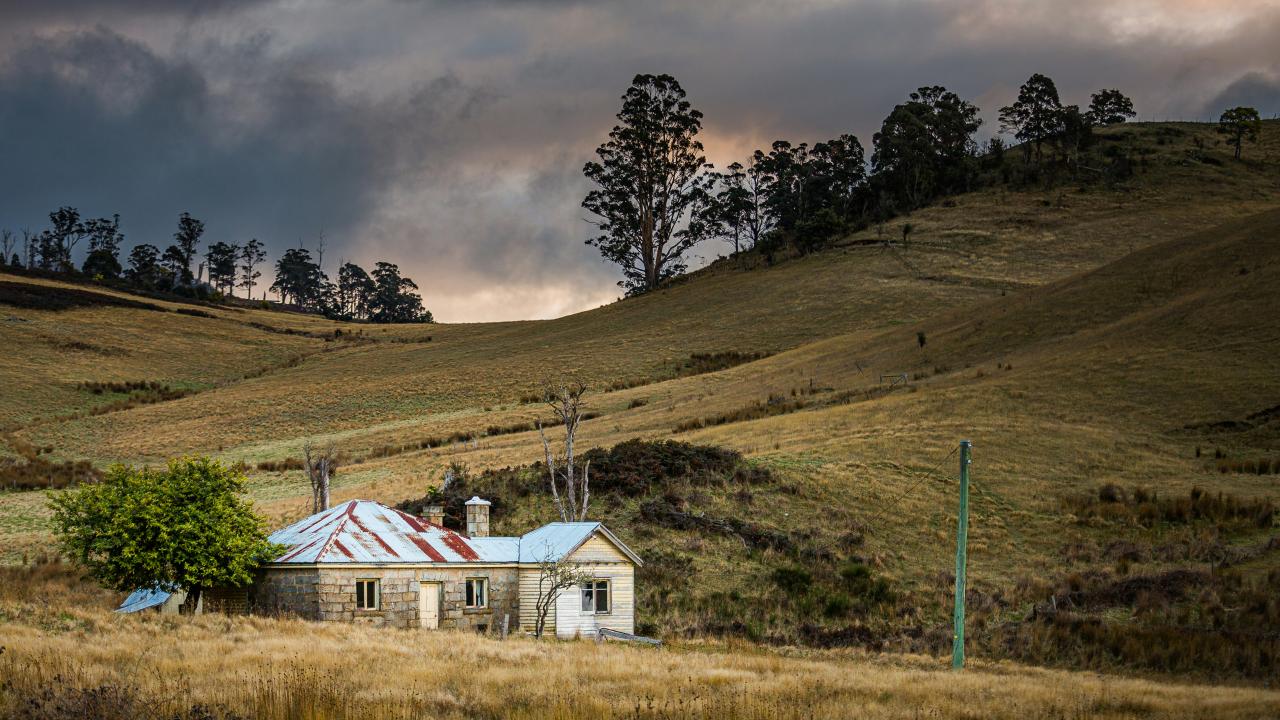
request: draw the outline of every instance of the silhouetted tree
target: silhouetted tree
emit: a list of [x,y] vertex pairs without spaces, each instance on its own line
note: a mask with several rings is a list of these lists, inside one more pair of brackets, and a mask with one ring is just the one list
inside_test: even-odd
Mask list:
[[64,206],[49,214],[52,227],[41,232],[37,239],[39,260],[38,265],[43,269],[67,272],[73,269],[71,258],[74,248],[86,235],[86,230],[79,213],[75,208]]
[[834,139],[815,144],[810,154],[811,178],[813,205],[831,209],[836,217],[844,221],[852,220],[855,208],[855,199],[866,178],[866,170],[863,146],[853,134],[844,134]]
[[727,168],[728,172],[715,175],[716,189],[713,201],[705,205],[706,214],[702,221],[706,223],[706,234],[710,237],[716,237],[732,244],[734,255],[741,251],[744,239],[749,236],[750,213],[753,209],[752,198],[747,186],[747,176],[741,163],[734,162]]
[[375,301],[377,285],[364,269],[353,263],[347,262],[340,265],[337,289],[337,303],[340,314],[346,317],[363,319],[368,318]]
[[237,268],[237,262],[240,252],[240,247],[220,241],[211,244],[206,248],[205,258],[208,271],[209,282],[215,288],[228,295],[232,295],[236,284]]
[[239,249],[239,281],[238,286],[244,288],[246,292],[246,298],[252,299],[252,291],[262,274],[256,267],[265,260],[266,256],[263,244],[254,237]]
[[191,284],[194,279],[191,269],[191,263],[196,254],[200,239],[204,232],[204,222],[192,217],[188,212],[182,212],[179,218],[177,230],[174,234],[175,245],[182,260],[182,266],[175,271],[178,283]]
[[1218,131],[1228,137],[1228,142],[1234,149],[1234,156],[1238,161],[1242,155],[1242,146],[1245,141],[1257,142],[1261,132],[1261,119],[1257,110],[1251,107],[1240,106],[1224,111],[1220,117]]
[[312,261],[310,252],[304,248],[294,248],[286,251],[276,263],[275,281],[270,289],[281,297],[282,302],[313,308],[318,308],[323,298],[324,285],[327,280],[316,263]]
[[1062,108],[1059,122],[1061,130],[1057,140],[1065,160],[1074,171],[1078,163],[1080,151],[1088,147],[1092,140],[1092,123],[1087,113],[1082,113],[1077,105],[1069,105]]
[[82,266],[82,272],[89,276],[110,279],[118,278],[122,270],[119,260],[120,246],[125,237],[119,230],[119,215],[115,214],[111,219],[101,218],[84,221],[83,226],[85,234],[89,241],[88,254]]
[[160,259],[160,264],[167,274],[168,282],[171,288],[183,285],[189,285],[193,279],[189,270],[189,258],[177,245],[169,245],[163,252]]
[[709,200],[708,187],[713,178],[707,173],[702,144],[695,138],[701,127],[702,113],[692,108],[681,85],[670,75],[637,75],[623,97],[623,105],[608,141],[597,148],[598,160],[584,165],[584,175],[599,186],[585,197],[582,206],[597,216],[601,234],[588,240],[606,259],[621,266],[625,278],[620,284],[633,294],[652,290],[685,269],[683,254],[703,239],[704,223],[687,223]]
[[1011,105],[1000,108],[1001,132],[1013,132],[1018,140],[1034,145],[1037,164],[1042,160],[1042,143],[1062,133],[1062,108],[1057,89],[1052,79],[1038,73],[1033,75],[1020,87],[1018,99]]
[[396,322],[432,322],[431,314],[423,309],[421,297],[415,291],[419,288],[411,279],[401,276],[398,266],[387,262],[377,262],[372,273],[372,279],[375,285],[372,305],[370,309],[369,319],[375,322],[389,323]]
[[1137,116],[1131,100],[1117,89],[1104,89],[1091,95],[1091,101],[1086,116],[1091,124],[1101,126],[1122,123],[1128,118]]
[[927,86],[910,93],[908,101],[895,107],[873,139],[874,152],[872,162],[877,184],[892,198],[894,207],[916,208],[939,195],[968,190],[977,169],[975,157],[977,146],[973,137],[981,123],[976,106],[941,86]]
[[149,244],[139,244],[132,249],[129,256],[129,268],[125,273],[130,282],[141,287],[150,288],[156,288],[161,284],[164,276],[160,263],[160,250],[154,246]]

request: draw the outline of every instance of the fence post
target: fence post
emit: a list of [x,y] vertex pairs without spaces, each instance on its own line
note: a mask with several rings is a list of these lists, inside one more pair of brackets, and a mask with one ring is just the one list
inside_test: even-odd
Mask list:
[[960,444],[960,487],[957,540],[955,583],[955,598],[953,620],[953,641],[952,668],[957,671],[963,668],[965,658],[964,647],[965,600],[966,586],[969,472],[971,443],[963,439]]

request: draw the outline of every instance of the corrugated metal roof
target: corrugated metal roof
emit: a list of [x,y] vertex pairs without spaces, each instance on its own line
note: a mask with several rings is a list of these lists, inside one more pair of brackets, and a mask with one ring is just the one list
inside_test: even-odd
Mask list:
[[557,562],[574,551],[598,530],[639,565],[641,560],[599,522],[562,522],[550,523],[520,537],[469,537],[373,501],[354,500],[308,517],[274,533],[269,538],[271,542],[287,546],[289,550],[273,562],[281,563],[537,563],[549,558]]
[[373,501],[353,500],[299,521],[272,534],[269,538],[271,542],[289,546],[289,550],[274,561],[280,563],[410,563],[501,562],[510,560],[488,557],[490,548],[476,548],[469,539],[453,531]]
[[172,591],[156,587],[137,589],[130,594],[116,611],[120,613],[130,613],[162,605],[171,597]]
[[561,560],[588,539],[593,532],[602,525],[597,522],[554,522],[543,526],[526,534],[520,538],[519,562],[535,563],[547,560],[555,562]]

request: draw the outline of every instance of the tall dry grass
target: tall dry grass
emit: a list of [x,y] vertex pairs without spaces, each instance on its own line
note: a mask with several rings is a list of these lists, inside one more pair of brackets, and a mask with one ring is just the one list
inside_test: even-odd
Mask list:
[[470,634],[392,630],[284,619],[208,616],[115,615],[106,610],[107,595],[80,586],[71,570],[49,564],[21,572],[8,570],[0,594],[0,717],[70,718],[87,709],[98,717],[225,718],[337,720],[379,718],[881,718],[1260,718],[1280,708],[1280,693],[1254,688],[1204,687],[1024,668],[1007,664],[979,664],[957,675],[935,658],[789,650],[766,651],[746,644],[683,645],[658,649],[576,642],[491,639]]

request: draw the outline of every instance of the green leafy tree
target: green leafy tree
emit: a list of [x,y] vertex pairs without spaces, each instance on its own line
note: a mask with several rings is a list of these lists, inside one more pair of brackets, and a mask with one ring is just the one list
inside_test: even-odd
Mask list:
[[200,239],[204,232],[205,227],[203,222],[193,217],[188,212],[182,212],[179,218],[177,230],[174,234],[175,246],[179,251],[184,264],[175,273],[182,284],[191,284],[194,279],[191,269],[191,263],[196,254]]
[[110,468],[101,483],[50,495],[54,527],[61,549],[87,569],[102,585],[119,591],[158,586],[185,589],[194,604],[203,588],[249,585],[258,566],[278,555],[281,549],[268,543],[264,521],[253,512],[251,503],[242,497],[246,480],[242,473],[207,458],[186,458],[170,461],[164,470],[117,465]]
[[1030,143],[1034,147],[1037,164],[1042,160],[1042,143],[1062,133],[1062,106],[1055,83],[1045,75],[1035,73],[1020,88],[1017,100],[1011,105],[1001,108],[999,116],[1002,132],[1012,132],[1019,141]]
[[1256,143],[1260,137],[1262,124],[1260,116],[1257,110],[1251,107],[1240,106],[1224,111],[1220,117],[1218,131],[1227,136],[1228,142],[1234,149],[1234,158],[1240,160],[1242,155],[1242,146],[1245,141]]
[[1103,89],[1091,95],[1091,101],[1086,116],[1091,124],[1101,126],[1123,123],[1129,118],[1135,117],[1136,113],[1131,100],[1117,89]]
[[247,298],[252,299],[252,291],[262,274],[256,267],[266,259],[266,254],[263,243],[254,238],[240,248],[239,259],[239,266],[240,278],[238,286],[245,289]]
[[633,294],[651,291],[686,269],[683,254],[705,238],[706,224],[691,221],[709,201],[709,187],[713,179],[707,170],[701,142],[695,138],[701,128],[702,113],[692,108],[681,85],[671,75],[637,75],[622,98],[623,105],[608,141],[596,148],[599,160],[585,163],[584,174],[599,187],[589,192],[581,205],[598,217],[599,234],[586,242],[598,248],[606,259],[621,266],[625,278],[619,284]]

